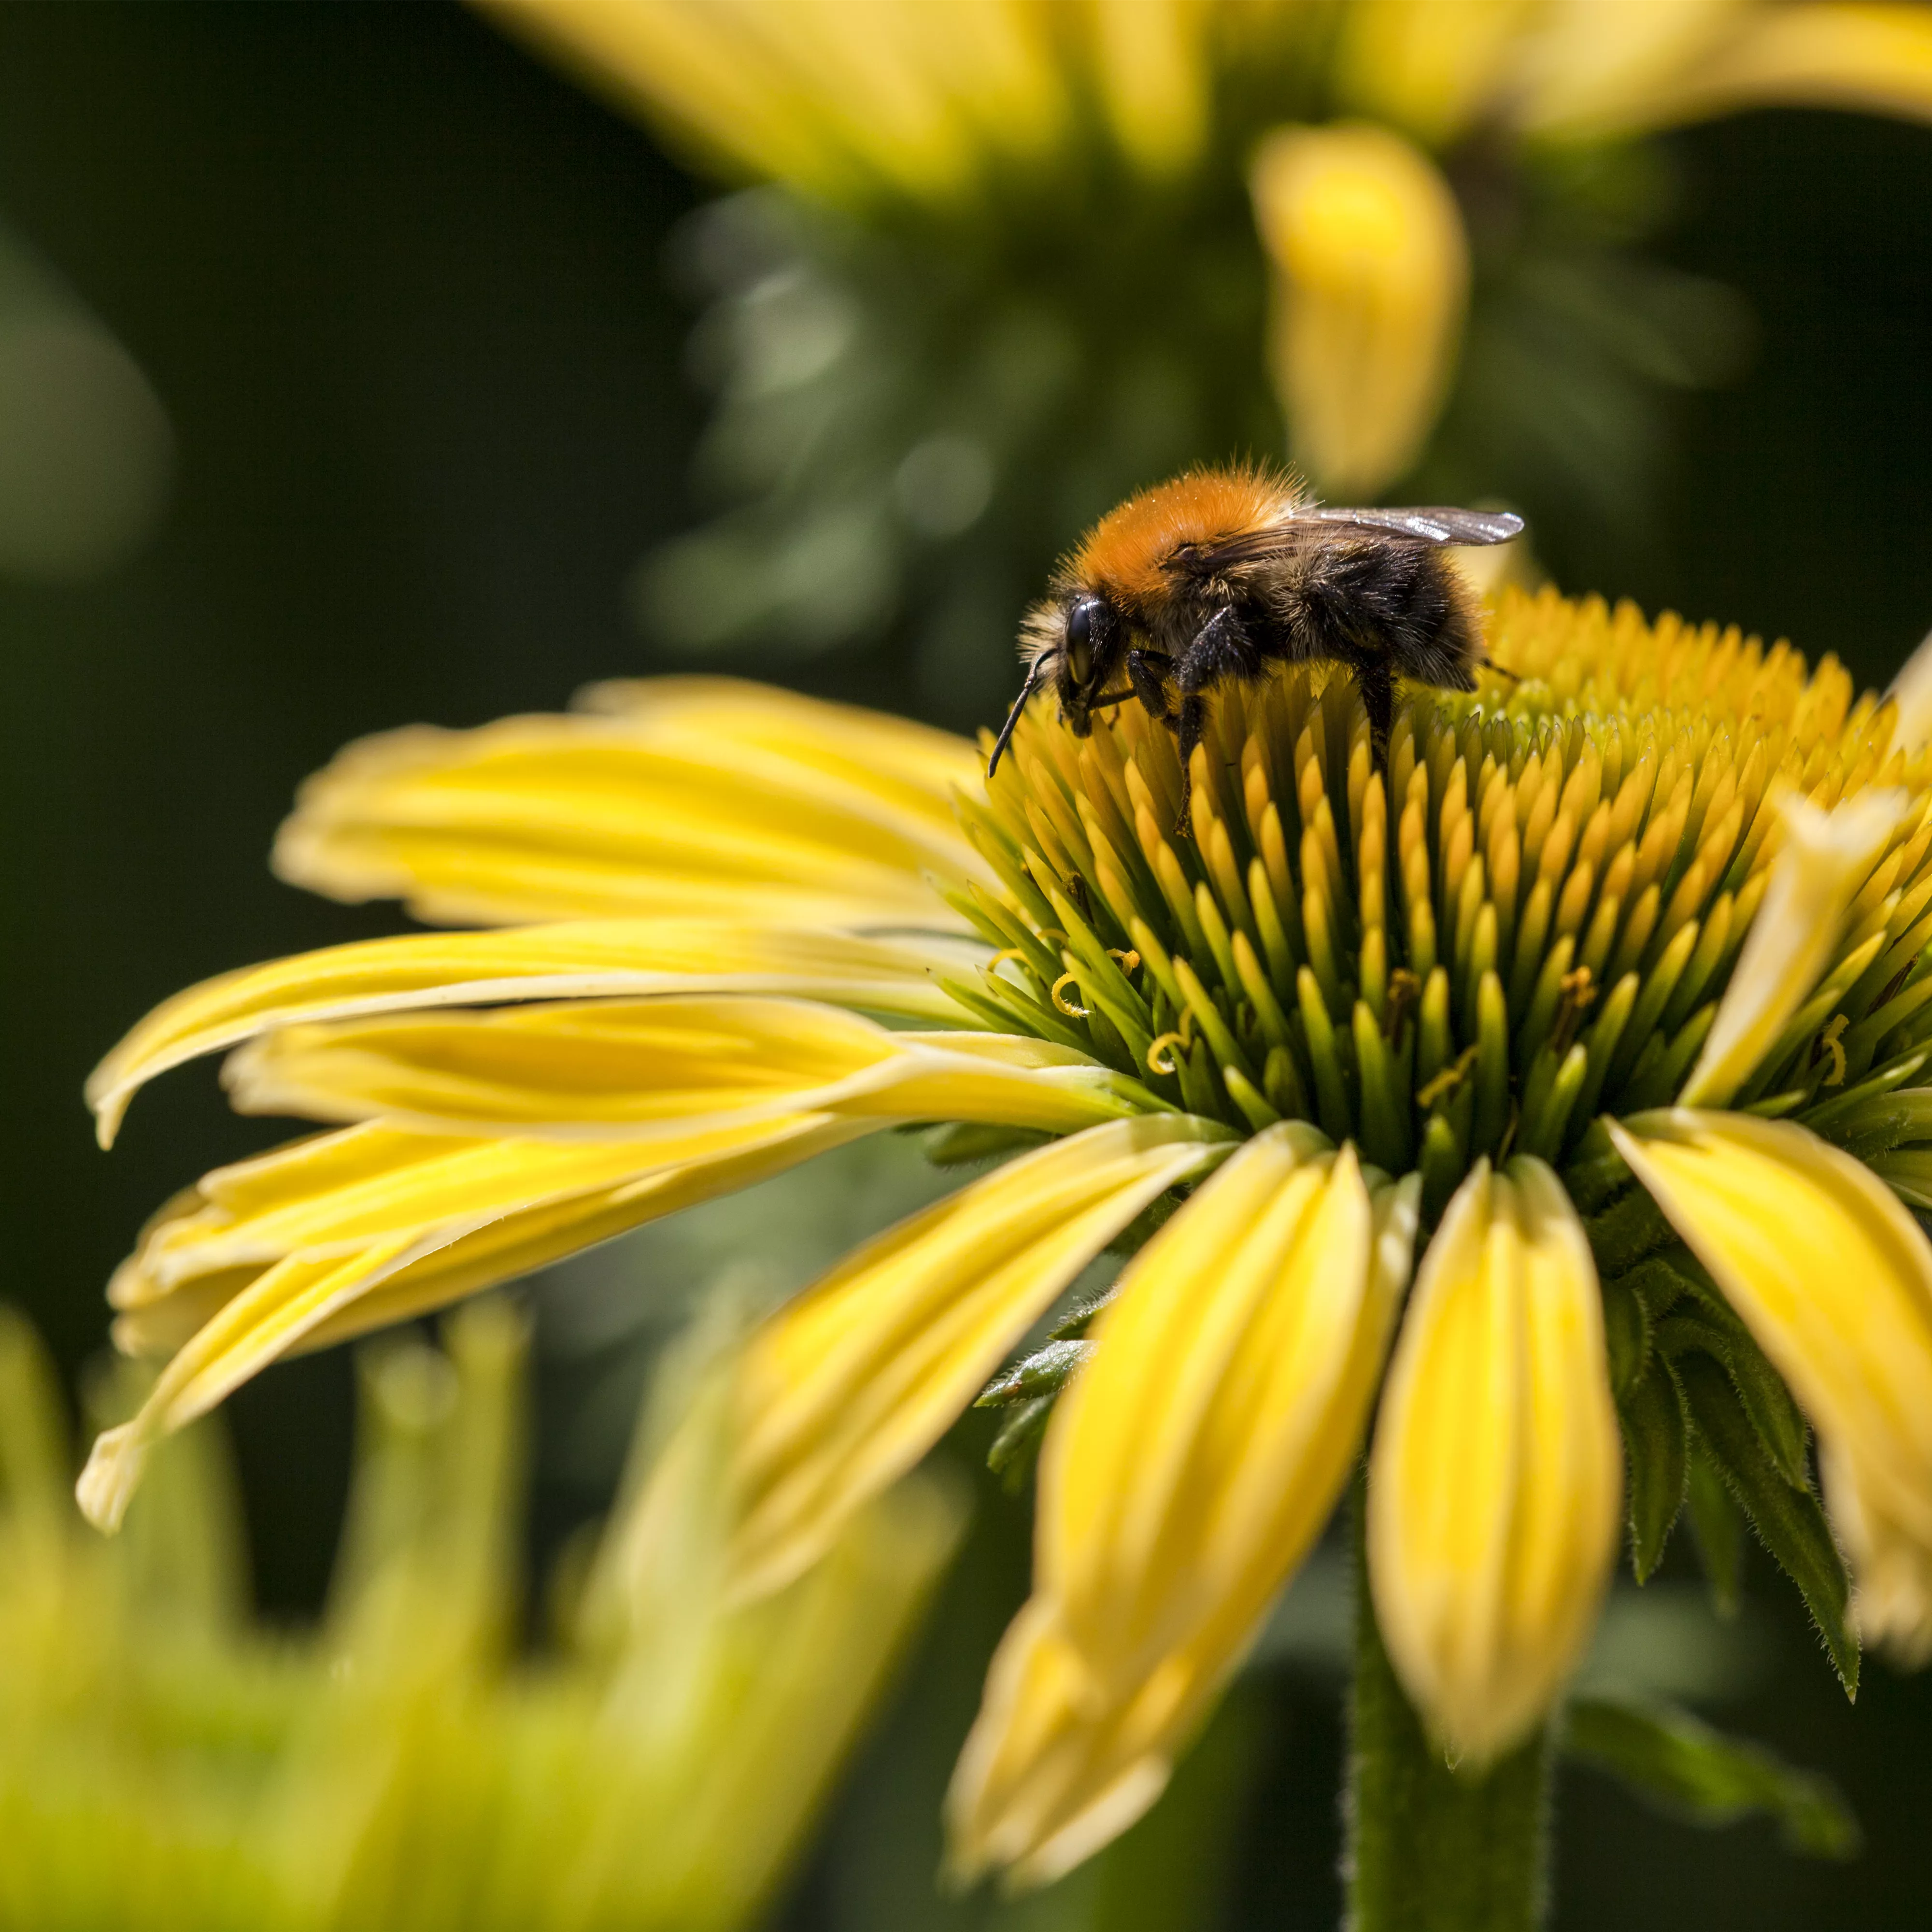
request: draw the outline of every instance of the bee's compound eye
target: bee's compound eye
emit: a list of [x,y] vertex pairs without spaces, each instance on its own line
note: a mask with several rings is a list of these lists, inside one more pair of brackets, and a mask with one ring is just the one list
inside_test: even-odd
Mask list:
[[1066,615],[1065,649],[1067,668],[1075,684],[1084,686],[1092,676],[1094,656],[1110,626],[1112,612],[1103,598],[1089,596],[1075,602]]

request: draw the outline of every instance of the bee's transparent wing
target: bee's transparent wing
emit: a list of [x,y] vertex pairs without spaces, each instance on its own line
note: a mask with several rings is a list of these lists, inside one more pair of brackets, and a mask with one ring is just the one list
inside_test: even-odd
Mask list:
[[1432,506],[1399,508],[1316,508],[1298,513],[1294,520],[1387,534],[1431,545],[1481,546],[1504,543],[1521,534],[1525,526],[1522,518],[1511,513],[1480,512],[1451,507]]
[[1290,553],[1306,542],[1314,528],[1378,535],[1434,547],[1492,545],[1507,542],[1521,534],[1525,526],[1522,518],[1509,512],[1472,511],[1454,507],[1315,508],[1300,508],[1282,521],[1228,538],[1210,546],[1187,548],[1177,554],[1173,562],[1190,574],[1208,574],[1233,566]]

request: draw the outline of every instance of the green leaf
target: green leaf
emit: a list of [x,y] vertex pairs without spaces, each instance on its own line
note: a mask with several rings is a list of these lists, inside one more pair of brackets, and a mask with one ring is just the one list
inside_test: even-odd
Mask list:
[[1056,1397],[1050,1394],[1037,1396],[1011,1411],[998,1433],[987,1454],[987,1466],[1012,1492],[1018,1492],[1024,1486],[1036,1459]]
[[1859,1826],[1843,1797],[1828,1779],[1790,1766],[1760,1744],[1724,1736],[1682,1709],[1646,1700],[1592,1699],[1576,1700],[1569,1708],[1564,1744],[1567,1754],[1605,1772],[1667,1811],[1696,1824],[1716,1828],[1759,1813],[1774,1819],[1787,1850],[1802,1856],[1840,1859],[1856,1856],[1862,1844]]
[[1716,1361],[1699,1351],[1679,1358],[1675,1366],[1694,1424],[1726,1485],[1749,1516],[1762,1541],[1799,1588],[1849,1695],[1855,1696],[1858,1676],[1859,1646],[1847,1616],[1849,1587],[1845,1568],[1814,1492],[1794,1488],[1772,1460],[1729,1377]]
[[1089,1341],[1056,1339],[1010,1367],[987,1385],[975,1401],[975,1407],[1006,1407],[1030,1401],[1037,1396],[1056,1395],[1096,1346]]
[[1633,1570],[1640,1585],[1654,1573],[1684,1502],[1688,1457],[1688,1426],[1682,1398],[1669,1364],[1656,1360],[1628,1390],[1616,1398],[1630,1474],[1629,1517]]
[[1690,1456],[1687,1485],[1687,1501],[1692,1529],[1716,1614],[1726,1622],[1735,1618],[1739,1612],[1745,1520],[1744,1514],[1708,1456],[1700,1449]]

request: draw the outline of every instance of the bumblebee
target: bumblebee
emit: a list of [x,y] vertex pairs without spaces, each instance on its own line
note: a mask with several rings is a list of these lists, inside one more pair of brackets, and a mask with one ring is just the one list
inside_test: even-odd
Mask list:
[[1189,831],[1186,786],[1192,753],[1202,733],[1207,694],[1222,683],[1258,679],[1270,664],[1332,659],[1348,668],[1363,698],[1377,767],[1385,770],[1396,677],[1453,690],[1473,690],[1476,669],[1486,664],[1475,602],[1441,550],[1508,542],[1524,528],[1519,517],[1449,508],[1347,508],[1319,506],[1287,478],[1256,468],[1199,469],[1136,494],[1105,516],[1053,576],[1049,595],[1024,618],[1019,640],[1025,680],[988,760],[991,777],[1029,700],[1050,685],[1064,721],[1077,736],[1089,735],[1094,711],[1134,698],[1175,734],[1184,778],[1179,833]]

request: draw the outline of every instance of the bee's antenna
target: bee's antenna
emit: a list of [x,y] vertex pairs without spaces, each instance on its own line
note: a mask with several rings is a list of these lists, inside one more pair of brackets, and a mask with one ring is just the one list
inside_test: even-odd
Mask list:
[[1044,657],[1036,659],[1029,669],[1024,682],[1000,732],[989,758],[986,775],[990,781],[1013,735],[1024,708],[1042,680],[1044,672]]

